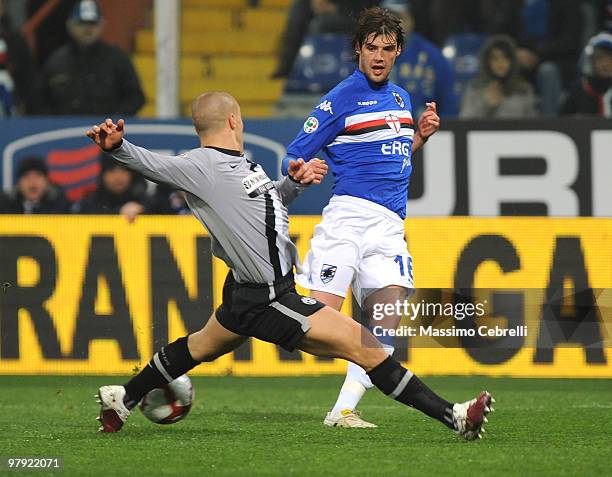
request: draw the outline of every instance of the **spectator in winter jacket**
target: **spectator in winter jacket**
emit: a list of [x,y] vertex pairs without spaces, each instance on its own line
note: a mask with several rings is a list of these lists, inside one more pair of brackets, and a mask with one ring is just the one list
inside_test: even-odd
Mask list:
[[67,23],[70,39],[68,43],[51,55],[44,68],[43,95],[47,114],[66,115],[135,115],[143,105],[145,100],[136,72],[128,56],[118,48],[104,42],[100,38],[102,27],[102,17],[98,6],[94,0],[80,0],[76,5]]
[[74,204],[72,209],[73,213],[88,214],[120,214],[126,216],[131,222],[136,216],[145,212],[146,204],[146,185],[143,179],[136,176],[128,169],[108,155],[102,153],[100,157],[101,163],[101,172],[97,190],[87,195],[84,199]]
[[604,32],[592,38],[586,46],[581,68],[581,77],[569,95],[563,109],[563,114],[572,114],[595,115],[612,118],[612,34]]
[[460,114],[461,118],[520,118],[531,117],[536,114],[535,99],[532,86],[519,75],[516,56],[516,47],[512,39],[502,35],[490,37],[483,47],[480,56],[480,75],[470,83],[464,94]]
[[20,160],[17,170],[17,181],[15,189],[0,199],[0,212],[12,214],[46,214],[69,213],[70,205],[60,187],[50,182],[48,178],[48,169],[44,159],[37,157],[30,157]]

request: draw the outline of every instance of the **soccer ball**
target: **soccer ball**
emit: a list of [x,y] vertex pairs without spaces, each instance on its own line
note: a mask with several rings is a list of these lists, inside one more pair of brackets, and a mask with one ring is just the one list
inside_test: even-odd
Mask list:
[[187,375],[182,375],[173,381],[160,388],[156,388],[147,393],[139,404],[140,409],[146,418],[155,423],[160,424],[171,424],[182,420],[188,413],[191,407],[194,397],[194,391],[191,381]]

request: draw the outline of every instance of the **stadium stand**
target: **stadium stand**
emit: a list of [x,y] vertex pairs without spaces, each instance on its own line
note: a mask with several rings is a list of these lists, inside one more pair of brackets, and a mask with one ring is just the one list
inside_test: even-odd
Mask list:
[[[189,115],[192,99],[205,90],[226,90],[235,96],[242,106],[243,114],[248,117],[265,117],[273,114],[273,107],[281,95],[284,87],[283,81],[269,79],[275,66],[275,53],[284,24],[289,0],[260,0],[256,7],[246,0],[182,0],[181,24],[180,99],[182,114]],[[156,70],[155,51],[155,36],[152,28],[137,32],[133,60],[141,79],[147,102],[140,115],[150,117],[155,115]]]
[[327,91],[343,80],[355,70],[355,64],[352,60],[354,54],[350,46],[350,40],[347,34],[336,33],[309,35],[304,41],[300,49],[286,86],[286,92],[300,92],[323,93]]
[[454,73],[454,92],[459,103],[468,84],[478,73],[479,69],[479,56],[480,50],[486,38],[486,35],[475,33],[464,33],[453,35],[447,39],[442,50],[443,54],[449,61]]

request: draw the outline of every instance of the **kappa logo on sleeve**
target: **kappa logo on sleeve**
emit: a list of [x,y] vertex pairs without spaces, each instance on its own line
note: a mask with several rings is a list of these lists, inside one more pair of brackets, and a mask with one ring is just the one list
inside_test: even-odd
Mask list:
[[319,109],[325,112],[329,112],[332,116],[333,115],[332,102],[328,100],[324,101],[323,101],[314,109]]
[[303,128],[305,133],[310,134],[314,132],[318,129],[319,123],[317,119],[317,118],[310,116],[305,122]]

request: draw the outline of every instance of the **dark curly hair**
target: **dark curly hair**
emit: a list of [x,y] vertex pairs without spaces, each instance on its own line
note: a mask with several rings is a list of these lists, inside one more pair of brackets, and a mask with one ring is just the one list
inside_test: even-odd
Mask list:
[[386,9],[378,7],[373,7],[362,11],[358,17],[352,40],[353,47],[360,49],[366,41],[369,36],[373,34],[394,38],[398,47],[402,47],[404,42],[404,36],[400,18],[394,13]]

